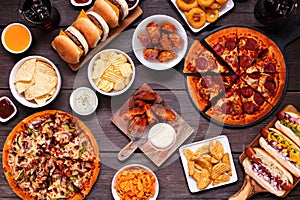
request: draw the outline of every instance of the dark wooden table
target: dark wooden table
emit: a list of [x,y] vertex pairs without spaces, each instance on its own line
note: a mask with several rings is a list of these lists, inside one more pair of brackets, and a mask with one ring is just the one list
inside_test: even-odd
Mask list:
[[[197,39],[209,31],[223,25],[232,24],[244,24],[264,29],[262,25],[255,19],[253,11],[256,0],[250,0],[242,2],[235,2],[235,6],[230,12],[223,16],[215,23],[209,26],[205,30],[195,34],[191,32],[171,2],[167,0],[141,0],[140,6],[143,10],[143,15],[133,23],[117,38],[108,46],[124,50],[129,54],[136,64],[137,76],[131,90],[119,97],[112,98],[98,94],[99,104],[95,114],[81,119],[89,126],[98,141],[102,163],[99,177],[87,199],[112,199],[111,190],[111,181],[115,173],[121,166],[132,163],[144,164],[154,170],[159,180],[160,187],[158,199],[226,199],[237,192],[241,188],[244,178],[244,172],[238,160],[239,156],[244,149],[257,135],[262,127],[269,123],[278,111],[284,108],[287,104],[291,104],[300,110],[300,39],[295,40],[285,48],[284,54],[288,68],[288,85],[286,93],[282,101],[273,113],[259,124],[243,129],[228,129],[211,123],[200,115],[192,105],[186,93],[184,79],[182,72],[183,61],[172,69],[158,73],[141,65],[135,57],[131,48],[131,35],[135,27],[146,17],[157,14],[163,14],[171,16],[178,20],[186,28],[189,38]],[[214,189],[192,194],[189,191],[180,159],[177,151],[164,165],[158,168],[149,160],[145,156],[142,152],[138,151],[129,159],[123,163],[118,161],[117,155],[121,148],[128,143],[129,139],[114,126],[110,121],[112,114],[130,95],[134,90],[144,83],[148,82],[167,102],[178,113],[194,128],[195,132],[185,143],[198,141],[215,136],[226,135],[229,139],[239,180],[232,184]],[[60,28],[66,28],[78,15],[79,9],[72,7],[68,0],[51,0],[61,14],[61,20],[58,28],[51,32],[45,32],[30,26],[34,39],[33,44],[29,51],[20,55],[13,55],[4,50],[1,44],[0,49],[0,96],[9,96],[18,108],[18,114],[8,122],[0,124],[0,155],[2,155],[3,146],[7,136],[14,126],[22,119],[38,111],[49,109],[58,109],[72,113],[68,102],[71,91],[80,86],[89,86],[86,75],[87,66],[74,73],[58,56],[50,45],[51,40],[57,35]],[[29,55],[40,55],[48,58],[56,64],[62,74],[62,88],[56,100],[45,107],[38,109],[33,109],[25,107],[16,101],[10,92],[8,80],[11,69],[18,60]],[[14,22],[23,22],[17,12],[18,0],[8,1],[0,0],[0,32],[8,24]],[[0,199],[18,199],[9,186],[0,167]],[[290,33],[299,26],[299,21],[292,26],[283,28],[284,32],[273,35],[277,39],[284,42],[286,38],[291,39]],[[287,199],[300,199],[300,186],[298,185],[288,195]],[[272,194],[256,194],[252,199],[277,199]],[[299,19],[299,8],[295,13],[294,19]]]

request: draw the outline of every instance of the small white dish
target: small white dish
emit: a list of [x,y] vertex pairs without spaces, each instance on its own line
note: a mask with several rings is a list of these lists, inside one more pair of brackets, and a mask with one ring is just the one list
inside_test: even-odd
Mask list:
[[159,193],[159,185],[158,180],[154,172],[147,167],[143,165],[137,164],[129,164],[131,165],[127,165],[118,170],[116,174],[114,176],[112,180],[111,188],[112,192],[112,194],[115,200],[120,200],[120,198],[117,193],[115,188],[114,187],[116,183],[116,179],[119,173],[120,173],[125,170],[132,168],[137,168],[145,170],[149,172],[154,176],[155,180],[155,192],[154,197],[153,197],[148,200],[156,200]]
[[159,123],[157,124],[156,124],[149,130],[148,137],[149,144],[155,149],[159,151],[162,151],[170,149],[174,144],[176,140],[176,133],[174,128],[170,125],[166,123]]
[[[175,7],[181,15],[184,20],[185,20],[187,24],[194,33],[196,33],[200,31],[210,24],[211,23],[206,22],[204,26],[198,29],[194,28],[189,24],[185,15],[184,12],[179,9],[176,3],[176,0],[171,0],[171,1],[174,5]],[[224,14],[230,10],[234,7],[234,3],[233,0],[228,0],[228,2],[222,6],[219,10],[219,17],[220,17]]]
[[[104,95],[109,96],[116,96],[121,94],[128,90],[132,84],[135,78],[135,66],[131,58],[124,52],[120,50],[114,49],[106,49],[99,52],[93,57],[89,63],[88,68],[88,79],[93,88],[98,92]],[[94,64],[97,59],[100,59],[100,54],[108,51],[113,51],[117,53],[118,54],[123,54],[127,59],[127,60],[131,65],[132,69],[132,73],[131,78],[129,82],[126,86],[126,87],[119,91],[116,91],[114,90],[110,92],[106,92],[100,89],[99,88],[96,84],[92,77],[93,67],[94,69]]]
[[70,0],[71,4],[76,7],[82,7],[87,6],[91,4],[93,0],[87,0],[86,2],[82,3],[77,3],[76,0]]
[[[128,5],[128,10],[130,11],[137,7],[138,3],[139,5],[139,0],[126,0],[126,1]],[[136,1],[135,2],[132,6],[131,4],[132,1]]]
[[[2,105],[0,107],[0,111],[1,113],[5,111],[2,111],[2,108],[4,106],[5,107],[9,106],[13,108],[13,111],[7,115],[10,115],[8,116],[4,118],[3,119],[0,115],[0,122],[4,123],[5,122],[6,122],[12,118],[17,112],[17,109],[13,102],[10,100],[11,99],[5,96],[4,96],[0,98],[0,101]],[[2,103],[3,99],[5,101],[6,99],[6,102],[3,102],[3,104]],[[7,109],[8,108],[3,108],[3,109]]]
[[[11,23],[4,29],[1,36],[1,40],[2,44],[7,51],[14,54],[19,54],[25,52],[31,46],[32,40],[32,36],[30,31],[24,24],[18,23]],[[15,43],[17,43],[20,45],[24,46],[23,49],[17,50],[11,49],[8,44],[7,46],[6,40],[6,34],[12,34],[9,36],[7,36],[9,38],[13,37],[16,39],[13,39]],[[28,36],[29,41],[26,41],[25,38],[26,37]],[[27,36],[21,35],[19,34],[26,34]],[[20,30],[20,28],[22,29],[24,30]]]
[[[18,102],[27,107],[35,108],[39,108],[47,105],[53,101],[57,96],[61,88],[61,84],[62,82],[60,73],[58,69],[53,62],[46,58],[41,56],[37,56],[35,55],[33,56],[29,56],[22,59],[15,64],[10,73],[9,79],[9,83],[10,89],[12,94]],[[22,65],[25,61],[32,59],[35,59],[40,60],[46,62],[52,66],[56,73],[57,77],[57,83],[56,90],[52,97],[45,102],[44,104],[40,105],[34,102],[26,100],[23,94],[19,94],[16,89],[14,82],[15,76],[18,70]]]
[[80,115],[89,115],[93,113],[96,109],[98,105],[98,100],[97,96],[94,91],[87,87],[80,87],[73,91],[71,95],[70,96],[69,102],[71,107],[74,112]]
[[[223,135],[216,137],[185,145],[180,147],[179,151],[183,167],[190,192],[192,192],[193,193],[210,189],[235,182],[238,180],[236,171],[229,143],[227,136]],[[183,152],[184,149],[190,149],[194,152],[200,147],[206,145],[208,145],[210,141],[216,142],[217,140],[221,142],[223,146],[224,150],[224,153],[229,153],[230,162],[231,166],[232,174],[229,181],[227,182],[221,183],[215,186],[212,185],[212,183],[207,186],[204,190],[199,190],[197,186],[197,182],[190,176],[189,177],[188,166],[188,162]]]
[[[151,69],[158,70],[165,70],[173,67],[179,63],[185,55],[187,49],[188,43],[187,35],[185,30],[179,22],[175,19],[169,16],[165,15],[153,15],[143,20],[137,27],[134,32],[132,40],[132,45],[135,55],[140,62],[147,67]],[[177,57],[169,61],[165,62],[153,61],[149,61],[144,58],[143,51],[145,48],[142,44],[138,38],[139,33],[140,34],[148,34],[146,28],[146,27],[150,22],[154,22],[158,23],[159,27],[163,24],[165,23],[169,23],[173,24],[176,28],[178,33],[184,41],[184,45],[182,49],[177,51]]]

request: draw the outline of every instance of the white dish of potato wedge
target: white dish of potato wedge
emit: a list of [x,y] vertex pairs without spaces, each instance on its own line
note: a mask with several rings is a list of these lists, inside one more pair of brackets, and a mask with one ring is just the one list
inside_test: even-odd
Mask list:
[[[179,151],[183,167],[190,192],[194,193],[197,192],[206,190],[232,183],[237,181],[238,180],[236,171],[231,152],[229,142],[227,136],[222,135],[216,137],[200,141],[182,146],[180,147]],[[191,176],[189,174],[188,160],[184,153],[185,150],[190,149],[190,150],[195,153],[199,147],[202,151],[201,155],[207,154],[211,155],[209,151],[206,147],[211,143],[209,142],[213,142],[215,145],[218,140],[222,145],[224,150],[224,154],[227,153],[229,154],[229,157],[231,172],[232,173],[229,180],[227,181],[222,182],[216,185],[213,185],[213,181],[211,181],[208,185],[208,186],[203,189],[200,190],[197,186],[197,181]],[[197,169],[195,170],[200,173],[201,173],[201,171]],[[227,172],[223,172],[227,174],[229,173]],[[221,161],[219,162],[222,162],[222,158]],[[212,164],[215,165],[217,164]]]

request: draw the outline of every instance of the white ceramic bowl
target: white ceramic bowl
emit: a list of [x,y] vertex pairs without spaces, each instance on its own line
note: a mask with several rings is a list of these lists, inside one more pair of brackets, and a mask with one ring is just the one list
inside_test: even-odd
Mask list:
[[[185,55],[186,51],[187,51],[188,41],[186,32],[182,25],[175,19],[169,16],[163,15],[153,15],[143,20],[137,27],[134,32],[132,40],[132,45],[135,55],[140,62],[147,67],[151,69],[158,70],[165,70],[173,67],[179,63]],[[151,61],[146,60],[143,55],[143,51],[145,48],[142,44],[138,38],[139,33],[140,34],[144,34],[148,35],[147,30],[146,32],[146,27],[149,23],[153,21],[157,23],[158,23],[159,27],[163,24],[165,23],[169,23],[173,24],[176,28],[177,29],[177,33],[181,36],[184,41],[184,45],[182,49],[176,51],[177,53],[177,57],[167,62]]]
[[[33,55],[35,56],[29,56],[22,59],[15,64],[10,73],[9,79],[9,83],[10,89],[12,94],[18,102],[27,107],[36,108],[42,107],[47,105],[53,101],[56,97],[58,94],[60,90],[62,81],[61,80],[61,76],[59,71],[53,62],[46,58],[41,56]],[[16,89],[15,87],[14,80],[16,74],[18,70],[22,65],[25,61],[32,59],[34,59],[34,58],[48,63],[52,66],[56,73],[58,80],[57,84],[57,88],[53,96],[44,103],[45,104],[39,105],[34,102],[26,100],[23,94],[19,94]]]
[[5,122],[6,122],[12,118],[17,112],[17,109],[13,102],[10,100],[11,99],[5,96],[4,96],[0,98],[0,101],[5,99],[6,100],[8,101],[11,106],[12,106],[14,110],[11,114],[11,115],[6,118],[1,118],[0,116],[0,122],[4,123]]
[[[135,66],[132,60],[125,52],[115,49],[106,49],[104,50],[99,52],[93,57],[89,63],[88,68],[88,78],[90,83],[95,90],[100,93],[104,95],[111,96],[116,96],[121,94],[128,90],[129,88],[132,84],[134,80],[135,76]],[[92,73],[95,61],[98,59],[101,53],[105,52],[106,51],[115,51],[116,53],[125,55],[129,63],[131,64],[132,68],[132,74],[131,79],[127,86],[121,90],[119,91],[114,91],[114,90],[110,92],[105,92],[102,90],[100,90],[94,81],[92,77]]]
[[[10,53],[19,54],[24,52],[31,46],[32,40],[32,36],[30,30],[24,25],[20,23],[11,23],[13,24],[9,24],[3,31],[1,36],[1,40],[2,44],[6,50],[10,52]],[[25,28],[25,29],[29,34],[29,42],[27,46],[22,50],[18,51],[13,50],[8,47],[5,41],[5,35],[7,31],[8,30],[13,26],[20,26],[24,28]]]
[[88,0],[87,2],[83,3],[76,3],[76,1],[74,0],[70,0],[71,4],[76,7],[82,7],[90,5],[92,2],[92,0]]
[[149,144],[155,149],[159,151],[164,151],[170,149],[175,144],[176,140],[176,133],[174,128],[170,125],[166,123],[159,123],[157,124],[156,124],[149,130],[148,137]]
[[155,178],[155,193],[153,198],[150,198],[150,200],[154,200],[158,198],[157,197],[159,193],[159,185],[158,180],[154,172],[153,173],[150,169],[143,165],[137,164],[130,164],[132,165],[127,165],[118,170],[118,171],[114,176],[112,180],[111,188],[112,192],[112,194],[115,200],[120,200],[120,198],[117,193],[115,188],[114,187],[114,186],[116,182],[117,175],[121,172],[127,169],[135,167],[141,168],[145,170],[150,172]]
[[93,113],[96,109],[98,105],[98,100],[97,96],[94,91],[87,87],[80,87],[73,91],[71,95],[70,96],[70,105],[73,111],[80,115],[89,115]]

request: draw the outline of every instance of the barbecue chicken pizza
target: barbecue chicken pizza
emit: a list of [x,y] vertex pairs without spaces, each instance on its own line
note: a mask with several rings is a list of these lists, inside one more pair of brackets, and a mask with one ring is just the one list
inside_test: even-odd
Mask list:
[[92,133],[84,123],[70,114],[56,110],[48,110],[33,114],[23,120],[10,132],[5,143],[3,151],[3,166],[5,175],[8,182],[13,191],[22,199],[84,199],[88,194],[96,180],[100,171],[100,162],[98,145]]
[[195,40],[190,49],[185,59],[183,72],[186,76],[187,88],[191,98],[197,108],[206,116],[220,123],[231,126],[240,126],[251,125],[266,116],[277,105],[285,91],[286,81],[286,67],[284,58],[278,46],[269,38],[262,33],[251,28],[245,27],[234,27],[232,26],[223,28],[212,33],[207,36],[201,41]]

